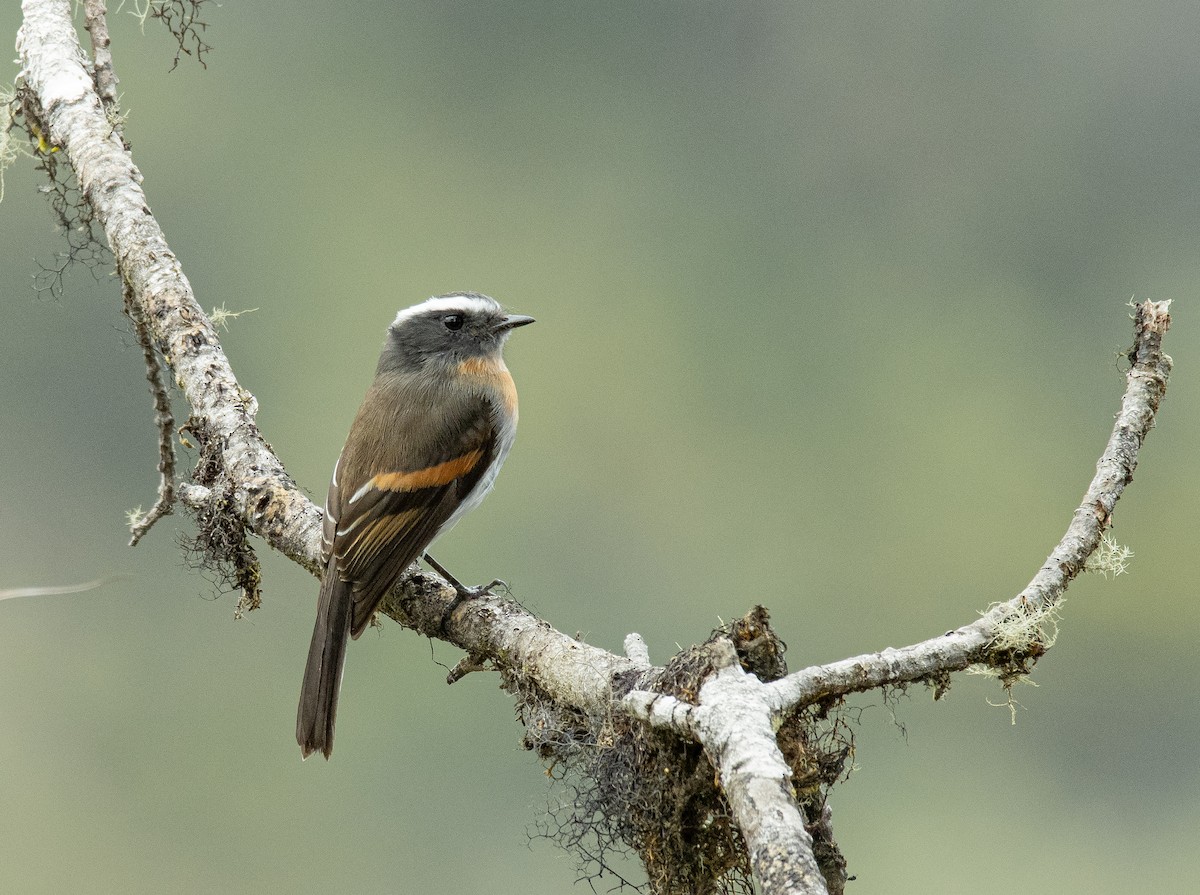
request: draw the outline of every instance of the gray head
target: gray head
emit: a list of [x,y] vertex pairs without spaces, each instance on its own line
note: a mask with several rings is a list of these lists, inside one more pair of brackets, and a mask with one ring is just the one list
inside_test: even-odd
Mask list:
[[389,328],[379,365],[379,371],[387,370],[412,372],[427,369],[432,365],[457,364],[470,358],[497,355],[513,328],[534,322],[533,317],[507,314],[497,301],[481,293],[461,292],[431,298],[421,303],[400,311]]

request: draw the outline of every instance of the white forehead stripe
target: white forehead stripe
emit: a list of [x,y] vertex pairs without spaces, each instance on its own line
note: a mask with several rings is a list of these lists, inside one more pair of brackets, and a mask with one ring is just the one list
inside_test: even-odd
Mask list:
[[455,295],[431,298],[413,306],[399,311],[392,325],[397,326],[407,319],[430,312],[462,312],[468,314],[485,314],[503,312],[499,303],[487,296],[473,294],[471,295]]

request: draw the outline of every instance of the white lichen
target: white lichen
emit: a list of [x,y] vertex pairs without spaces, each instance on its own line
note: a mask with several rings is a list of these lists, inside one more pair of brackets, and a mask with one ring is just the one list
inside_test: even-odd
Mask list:
[[132,530],[135,529],[143,523],[146,518],[146,513],[140,505],[125,512],[128,527]]
[[226,309],[223,303],[219,309],[214,307],[209,317],[214,327],[218,327],[228,331],[228,321],[239,317],[244,314],[255,312],[259,308],[246,309],[234,312]]
[[1128,572],[1129,562],[1133,555],[1133,551],[1129,548],[1119,544],[1109,535],[1105,534],[1096,550],[1088,558],[1084,567],[1085,572],[1099,574],[1107,579],[1111,579]]

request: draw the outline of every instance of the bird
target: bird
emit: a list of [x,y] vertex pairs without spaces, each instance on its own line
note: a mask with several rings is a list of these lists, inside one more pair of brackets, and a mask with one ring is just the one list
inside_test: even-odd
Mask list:
[[317,613],[299,700],[296,734],[303,758],[319,750],[328,760],[332,751],[336,711],[348,639],[360,637],[383,598],[407,568],[423,555],[456,589],[460,599],[476,596],[487,588],[465,588],[426,553],[428,546],[479,504],[490,491],[514,441],[518,416],[517,391],[501,352],[512,330],[534,322],[533,317],[507,313],[497,300],[477,292],[458,292],[434,297],[400,311],[389,326],[373,380],[359,408],[332,474],[325,507],[322,544],[323,573],[317,604]]

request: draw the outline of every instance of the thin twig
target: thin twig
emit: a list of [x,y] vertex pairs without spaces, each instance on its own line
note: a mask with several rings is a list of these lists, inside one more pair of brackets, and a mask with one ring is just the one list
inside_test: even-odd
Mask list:
[[447,676],[446,681],[448,685],[453,685],[470,673],[479,672],[487,670],[486,662],[474,655],[468,654],[463,657],[450,671]]
[[159,457],[158,468],[160,479],[156,502],[148,513],[131,519],[131,538],[129,546],[135,546],[156,522],[173,511],[175,499],[175,474],[176,456],[174,448],[174,436],[175,422],[157,350],[154,346],[151,333],[137,304],[126,285],[125,290],[125,305],[143,353],[146,366],[146,376],[154,400],[155,422],[159,432]]
[[113,66],[113,59],[110,48],[111,42],[106,19],[107,10],[103,0],[84,0],[85,26],[91,38],[93,61],[93,75],[97,91],[111,119],[116,120],[118,105],[117,86],[119,82]]

